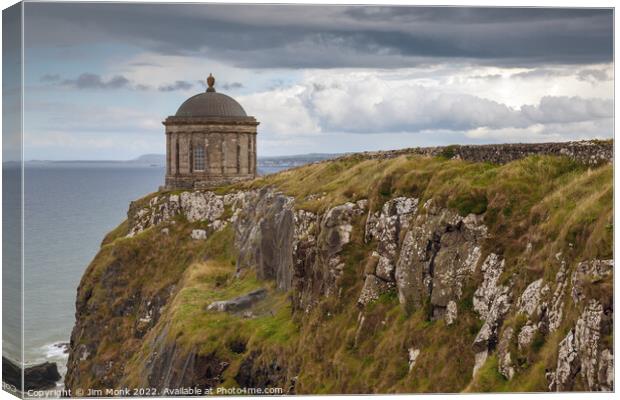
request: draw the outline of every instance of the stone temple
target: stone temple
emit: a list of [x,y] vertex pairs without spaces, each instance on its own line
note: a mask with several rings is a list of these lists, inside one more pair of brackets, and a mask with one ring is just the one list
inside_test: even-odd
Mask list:
[[189,98],[180,106],[174,116],[169,116],[164,122],[166,137],[166,167],[165,190],[210,188],[256,177],[256,139],[258,122],[254,117],[248,116],[242,106],[235,100],[227,95],[216,92],[214,86],[215,80],[211,73],[207,79],[208,87],[206,91]]

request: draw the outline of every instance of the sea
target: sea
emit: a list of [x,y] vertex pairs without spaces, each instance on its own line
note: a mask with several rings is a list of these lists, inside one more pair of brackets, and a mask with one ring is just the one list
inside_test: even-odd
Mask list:
[[[164,181],[164,167],[124,163],[55,163],[43,162],[39,163],[25,163],[24,175],[24,360],[27,365],[46,361],[57,362],[61,376],[65,374],[67,357],[66,348],[75,319],[75,301],[78,284],[86,268],[98,251],[103,237],[125,219],[130,202],[157,190]],[[4,295],[19,293],[19,288],[6,286],[6,282],[19,282],[19,276],[7,279],[7,274],[20,274],[18,269],[4,271]],[[21,358],[19,354],[19,344],[5,340],[3,354],[17,360]],[[10,338],[19,338],[19,322],[4,327]],[[10,187],[10,179],[19,175],[10,173],[10,168],[3,167],[4,188]],[[269,167],[258,172],[264,174],[277,172],[287,167]]]

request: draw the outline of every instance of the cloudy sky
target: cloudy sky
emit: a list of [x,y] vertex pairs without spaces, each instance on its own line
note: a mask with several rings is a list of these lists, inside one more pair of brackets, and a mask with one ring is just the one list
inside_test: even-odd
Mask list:
[[259,156],[370,150],[457,143],[532,142],[612,137],[613,133],[613,15],[610,9],[427,8],[411,7],[103,4],[26,3],[25,10],[25,159],[129,159],[145,153],[164,153],[163,119],[174,112],[187,97],[205,90],[204,80],[211,71],[216,78],[216,89],[237,99],[249,113],[259,119]]

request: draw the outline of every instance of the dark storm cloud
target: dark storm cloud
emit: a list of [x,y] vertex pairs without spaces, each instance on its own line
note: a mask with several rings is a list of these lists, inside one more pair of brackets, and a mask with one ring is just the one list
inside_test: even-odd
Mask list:
[[79,89],[118,89],[128,87],[131,82],[123,76],[119,75],[113,77],[108,80],[103,79],[100,75],[91,73],[83,73],[75,79],[67,79],[61,82],[64,85],[73,87]]
[[26,19],[30,22],[26,37],[27,46],[56,46],[105,41],[134,46],[164,54],[202,55],[228,61],[240,67],[403,67],[442,61],[459,61],[490,65],[537,66],[547,64],[580,64],[612,62],[613,16],[611,9],[498,8],[294,6],[166,4],[60,4],[28,3],[26,7]]
[[181,90],[187,90],[192,88],[194,86],[190,83],[185,81],[179,80],[178,80],[174,82],[175,83],[160,86],[158,89],[160,91],[167,92]]

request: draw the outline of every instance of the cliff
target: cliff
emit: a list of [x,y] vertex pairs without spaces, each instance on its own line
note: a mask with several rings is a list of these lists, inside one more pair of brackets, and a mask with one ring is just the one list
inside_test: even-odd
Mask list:
[[78,289],[66,388],[149,388],[149,394],[176,394],[170,390],[192,388],[278,387],[285,393],[374,393],[417,392],[613,390],[613,224],[613,171],[611,163],[583,163],[577,157],[536,155],[500,164],[465,161],[454,152],[428,157],[413,153],[384,156],[353,155],[296,169],[212,191],[157,192],[130,204],[127,220],[105,237],[100,251],[87,270]]

